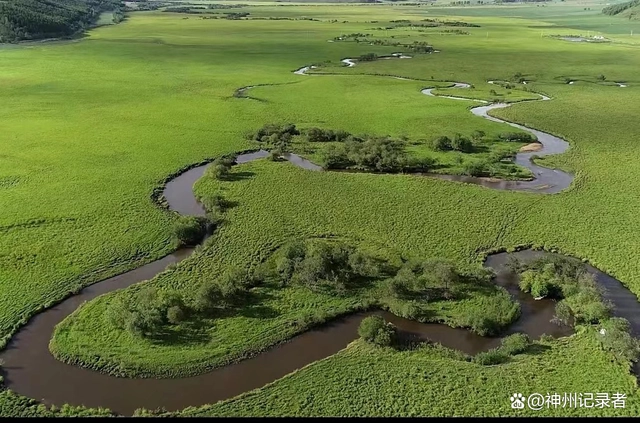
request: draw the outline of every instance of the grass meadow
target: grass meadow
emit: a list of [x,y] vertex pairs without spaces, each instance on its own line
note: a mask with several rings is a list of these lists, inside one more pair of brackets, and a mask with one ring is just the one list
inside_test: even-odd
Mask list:
[[[287,240],[331,235],[343,237],[392,255],[448,258],[461,263],[478,263],[486,251],[528,244],[552,248],[587,260],[621,280],[633,293],[640,294],[640,246],[637,241],[640,174],[637,120],[640,90],[638,41],[628,32],[640,24],[603,16],[575,5],[452,8],[396,6],[256,4],[246,8],[253,17],[313,17],[319,20],[225,20],[156,11],[131,13],[125,23],[96,28],[77,41],[0,47],[0,274],[0,337],[6,341],[32,315],[84,286],[158,258],[172,251],[171,226],[176,216],[156,206],[150,195],[166,176],[190,164],[250,147],[246,135],[268,122],[282,122],[416,139],[479,130],[496,135],[507,127],[472,116],[469,102],[427,97],[419,90],[457,80],[475,85],[470,90],[441,89],[437,92],[491,100],[491,88],[514,100],[531,94],[513,89],[511,95],[486,82],[523,74],[531,90],[551,96],[553,101],[525,103],[494,111],[494,115],[561,136],[572,144],[568,153],[541,162],[575,171],[574,183],[567,191],[549,196],[496,190],[415,176],[307,172],[290,164],[259,161],[237,167],[249,177],[224,183],[205,178],[194,185],[198,196],[220,192],[238,205],[227,211],[224,224],[197,253],[146,284],[188,292],[233,265],[255,266]],[[502,415],[510,413],[508,394],[541,390],[591,392],[624,390],[628,395],[627,408],[614,413],[638,414],[637,384],[628,373],[628,365],[613,362],[588,331],[547,345],[536,354],[520,355],[515,362],[488,368],[460,361],[446,352],[427,350],[395,352],[356,343],[347,350],[238,399],[187,413],[222,415],[343,415],[434,415]],[[141,369],[144,376],[184,374],[185,363],[199,371],[293,335],[282,329],[286,321],[322,306],[337,313],[355,308],[365,298],[338,300],[281,290],[272,305],[282,313],[276,319],[243,316],[204,331],[211,335],[196,342],[153,345],[110,327],[102,312],[112,297],[132,294],[136,287],[102,296],[78,310],[58,328],[51,345],[55,355],[91,366],[85,358],[97,353],[105,364],[101,370]],[[375,35],[408,42],[427,41],[442,52],[401,60],[381,60],[338,68],[339,60],[371,52],[390,54],[398,48],[326,41],[345,33],[370,32],[394,19],[454,18],[481,25],[460,36],[400,28]],[[9,391],[0,392],[0,415],[98,413],[74,408],[53,411]],[[600,31],[613,41],[601,44],[571,43],[544,36]],[[292,70],[317,62],[338,75],[293,75]],[[273,84],[250,91],[262,101],[233,97],[236,88],[258,84]],[[610,81],[625,81],[627,89],[588,82],[601,73]],[[371,74],[403,76],[418,81],[403,81]],[[582,80],[568,86],[563,78]]]

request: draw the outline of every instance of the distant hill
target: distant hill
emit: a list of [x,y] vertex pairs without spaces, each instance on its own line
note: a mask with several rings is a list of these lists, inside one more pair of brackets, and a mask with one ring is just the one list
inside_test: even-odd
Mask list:
[[83,29],[96,21],[102,11],[116,10],[121,2],[117,0],[0,0],[0,42],[7,42],[65,36],[71,35]]
[[627,2],[615,4],[604,8],[602,12],[607,15],[610,15],[624,17],[630,19],[640,19],[640,0],[632,0]]

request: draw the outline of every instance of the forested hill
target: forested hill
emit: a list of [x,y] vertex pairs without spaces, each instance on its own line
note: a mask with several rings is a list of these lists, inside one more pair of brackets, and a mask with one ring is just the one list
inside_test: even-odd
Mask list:
[[[603,9],[603,13],[607,15],[618,15],[623,14],[627,16],[631,14],[623,12],[628,12],[632,9],[640,9],[640,0],[633,0],[628,2],[611,5]],[[629,16],[630,20],[633,17]]]
[[0,0],[0,42],[10,42],[22,40],[47,38],[71,35],[90,25],[97,20],[101,12],[117,9],[120,4],[121,0]]

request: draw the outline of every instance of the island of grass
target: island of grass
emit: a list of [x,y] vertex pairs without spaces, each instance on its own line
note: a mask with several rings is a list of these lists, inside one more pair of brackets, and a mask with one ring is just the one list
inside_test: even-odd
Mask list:
[[314,238],[286,243],[268,257],[265,262],[253,268],[233,267],[216,277],[211,276],[198,286],[176,290],[168,282],[173,274],[171,270],[153,281],[103,296],[81,308],[58,326],[50,345],[51,352],[63,361],[119,376],[134,377],[177,377],[192,376],[253,355],[338,316],[365,310],[382,309],[401,317],[423,322],[439,322],[456,327],[464,327],[480,335],[497,335],[519,316],[519,308],[504,289],[493,285],[490,271],[474,266],[460,268],[448,261],[435,259],[415,259],[405,262],[397,255],[383,249],[370,253],[342,240]]
[[267,124],[251,135],[251,139],[256,142],[258,147],[272,150],[272,157],[275,161],[284,154],[293,153],[303,156],[327,170],[341,170],[380,173],[441,174],[493,177],[505,179],[533,179],[530,170],[514,164],[512,160],[516,153],[526,147],[539,144],[533,136],[523,131],[503,132],[494,137],[487,137],[484,131],[474,130],[469,137],[456,132],[453,136],[442,135],[429,139],[410,140],[406,137],[395,139],[389,136],[363,135],[355,135],[343,130],[336,130],[313,127],[300,129],[294,124]]

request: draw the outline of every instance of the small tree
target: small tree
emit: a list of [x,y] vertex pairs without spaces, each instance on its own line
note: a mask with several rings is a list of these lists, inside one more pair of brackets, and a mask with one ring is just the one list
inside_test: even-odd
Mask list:
[[200,287],[195,298],[194,305],[195,310],[201,313],[210,313],[221,304],[222,299],[222,295],[218,286],[214,280],[206,280]]

